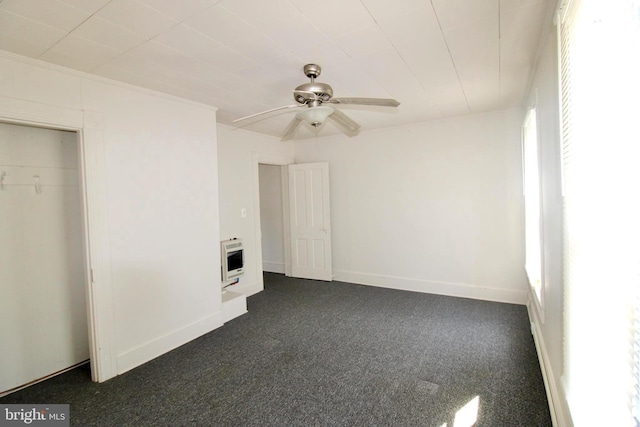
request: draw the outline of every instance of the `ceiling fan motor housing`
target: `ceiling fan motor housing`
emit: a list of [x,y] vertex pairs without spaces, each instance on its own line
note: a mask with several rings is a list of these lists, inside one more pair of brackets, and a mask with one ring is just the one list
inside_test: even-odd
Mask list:
[[325,102],[330,100],[333,95],[333,91],[331,86],[327,84],[318,82],[313,82],[300,85],[294,90],[294,99],[301,104],[305,104],[310,101],[318,101]]
[[301,104],[313,104],[312,106],[318,105],[322,103],[330,100],[333,95],[333,90],[331,86],[325,83],[315,82],[315,78],[319,76],[321,72],[321,67],[316,64],[308,64],[303,67],[303,70],[306,76],[311,79],[311,83],[306,83],[299,86],[294,90],[294,99]]

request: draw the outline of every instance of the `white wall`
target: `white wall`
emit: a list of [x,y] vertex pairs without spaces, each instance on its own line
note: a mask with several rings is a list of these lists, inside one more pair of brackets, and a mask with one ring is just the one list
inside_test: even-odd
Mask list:
[[262,263],[264,271],[278,273],[285,273],[285,265],[284,252],[285,254],[283,221],[284,215],[283,208],[282,173],[281,166],[261,164],[259,168],[260,204],[260,215],[262,235]]
[[528,295],[523,265],[523,233],[520,152],[520,132],[523,110],[510,110],[360,133],[355,139],[340,136],[295,142],[296,163],[328,161],[330,166],[332,215],[333,263],[336,280],[417,291],[524,304]]
[[[218,131],[219,176],[220,200],[220,216],[221,238],[223,240],[235,237],[242,239],[245,247],[245,275],[241,277],[240,283],[233,287],[238,291],[250,296],[264,289],[262,273],[262,252],[260,234],[258,229],[260,216],[259,181],[259,164],[285,164],[293,162],[293,143],[280,141],[279,139],[220,125]],[[240,213],[243,208],[247,210],[247,217],[242,218]]]
[[93,234],[89,242],[95,283],[90,288],[100,320],[96,333],[103,338],[96,357],[102,359],[100,380],[103,380],[132,368],[221,325],[221,315],[216,127],[215,109],[27,59],[0,51],[0,120],[15,120],[62,126],[68,123],[82,132],[89,222]]
[[552,25],[547,35],[536,70],[529,98],[529,106],[535,106],[538,124],[537,130],[540,147],[541,193],[543,216],[542,242],[543,246],[543,311],[533,302],[535,297],[532,293],[529,305],[529,314],[535,325],[535,337],[548,390],[553,394],[555,414],[561,425],[567,425],[567,413],[560,380],[563,370],[563,246],[561,174],[561,143],[560,139],[558,77],[556,27]]
[[85,85],[86,106],[93,111],[104,111],[109,125],[105,130],[105,160],[108,176],[107,189],[111,255],[111,270],[116,306],[116,324],[119,357],[127,358],[123,366],[136,365],[140,345],[152,345],[153,340],[165,340],[181,343],[219,326],[218,314],[221,309],[219,262],[219,237],[215,113],[209,109],[180,103],[175,101],[137,93],[105,84]]

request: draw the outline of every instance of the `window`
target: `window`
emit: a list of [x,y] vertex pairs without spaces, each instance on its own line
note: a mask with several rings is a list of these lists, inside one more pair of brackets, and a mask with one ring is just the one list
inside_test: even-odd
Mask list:
[[638,425],[633,419],[639,396],[633,382],[639,375],[633,370],[638,364],[638,349],[633,349],[637,330],[637,297],[640,280],[640,114],[640,37],[637,0],[564,0],[560,10],[560,78],[561,82],[564,256],[564,368],[563,379],[568,405],[575,425]]
[[531,108],[525,119],[522,136],[523,166],[523,184],[525,208],[525,269],[536,300],[537,306],[540,311],[543,307],[543,278],[541,230],[540,166],[539,161],[539,145],[537,133],[537,127],[536,108]]

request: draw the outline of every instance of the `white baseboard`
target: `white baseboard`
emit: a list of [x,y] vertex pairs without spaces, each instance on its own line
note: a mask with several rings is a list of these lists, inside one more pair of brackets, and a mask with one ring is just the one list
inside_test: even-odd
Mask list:
[[548,354],[543,336],[540,332],[539,326],[539,319],[534,310],[530,300],[527,305],[527,308],[532,328],[532,332],[544,382],[553,426],[556,427],[573,427],[567,404],[564,395],[558,387],[558,382],[552,369]]
[[525,305],[527,302],[527,290],[518,291],[485,287],[473,285],[456,283],[438,282],[408,278],[377,275],[364,273],[334,270],[333,272],[335,280],[352,283],[409,291],[467,298]]
[[262,266],[263,264],[263,271],[266,272],[285,274],[285,268],[284,263],[279,263],[267,261],[263,261]]
[[135,348],[127,351],[117,356],[117,370],[118,375],[122,374],[155,358],[170,351],[223,325],[223,317],[222,310],[202,319]]

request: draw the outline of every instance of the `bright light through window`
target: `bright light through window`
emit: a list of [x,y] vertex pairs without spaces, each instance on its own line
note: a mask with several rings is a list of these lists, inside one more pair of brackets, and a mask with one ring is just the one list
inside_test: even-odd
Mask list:
[[472,427],[476,423],[478,415],[479,405],[479,396],[476,396],[457,412],[454,420],[453,427]]
[[[456,412],[453,423],[453,427],[470,427],[474,426],[477,421],[479,409],[479,396],[477,396],[472,399],[460,409]],[[447,422],[438,427],[446,427],[448,426]]]
[[537,124],[536,111],[533,107],[528,113],[523,128],[523,176],[525,207],[525,268],[531,286],[537,299],[539,306],[543,306],[542,285],[541,232],[540,199],[540,170],[538,150],[539,146],[537,132]]
[[638,393],[633,391],[633,319],[635,294],[640,278],[640,200],[638,189],[640,181],[640,127],[640,40],[637,21],[638,3],[634,0],[572,0],[563,12],[562,21],[561,71],[563,123],[564,255],[564,359],[563,384],[574,425],[632,426],[632,396]]

